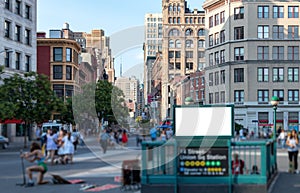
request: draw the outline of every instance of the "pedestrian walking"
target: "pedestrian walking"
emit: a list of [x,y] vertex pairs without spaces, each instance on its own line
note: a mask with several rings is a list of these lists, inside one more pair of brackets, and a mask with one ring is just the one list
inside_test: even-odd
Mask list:
[[152,141],[155,141],[157,137],[157,129],[158,128],[154,127],[150,130],[150,136]]
[[99,140],[100,144],[104,154],[105,153],[106,153],[107,150],[107,146],[109,142],[110,136],[107,132],[105,128],[101,134],[100,133]]
[[125,146],[127,145],[128,141],[128,136],[126,130],[124,129],[122,133],[122,145]]
[[236,153],[233,154],[233,159],[231,163],[232,165],[232,174],[236,175],[241,174],[245,173],[244,172],[245,164],[243,160],[238,157],[240,156]]
[[46,162],[50,157],[51,161],[51,165],[55,164],[54,163],[55,156],[55,152],[57,149],[57,134],[53,131],[50,129],[48,129],[47,132],[47,138],[46,147],[47,153]]
[[289,167],[289,172],[292,173],[299,173],[298,168],[298,147],[299,141],[298,136],[296,130],[293,129],[290,134],[287,138],[286,144],[288,147],[288,154],[290,169]]
[[164,129],[161,133],[160,137],[161,141],[167,141],[167,137],[166,132]]
[[286,135],[285,137],[285,131],[282,129],[278,137],[278,142],[281,144],[281,148],[284,148],[285,146],[285,139]]
[[41,146],[36,142],[33,142],[30,147],[30,152],[21,154],[21,157],[25,158],[27,161],[32,162],[36,161],[37,163],[38,164],[34,166],[30,166],[26,168],[26,172],[28,176],[29,180],[28,181],[27,187],[34,186],[33,177],[32,173],[35,172],[39,172],[39,174],[37,180],[37,184],[45,184],[49,182],[43,180],[44,176],[48,169],[46,164],[44,155],[41,150]]
[[74,150],[77,151],[77,146],[79,143],[80,137],[80,133],[76,131],[76,128],[73,128],[72,133],[72,142],[74,146]]

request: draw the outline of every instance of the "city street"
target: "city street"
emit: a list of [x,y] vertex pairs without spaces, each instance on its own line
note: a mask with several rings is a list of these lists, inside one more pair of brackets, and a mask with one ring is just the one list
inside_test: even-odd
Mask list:
[[[103,154],[94,138],[87,140],[88,146],[79,147],[74,157],[74,164],[61,165],[61,164],[50,166],[52,165],[48,164],[48,171],[45,176],[45,180],[52,180],[50,174],[57,174],[67,179],[83,179],[88,184],[94,184],[101,187],[102,192],[111,193],[116,193],[121,192],[120,187],[121,183],[117,180],[121,175],[121,166],[123,160],[134,159],[138,157],[141,149],[137,147],[136,148],[135,137],[131,137],[127,148],[121,149],[108,150],[106,154]],[[0,179],[0,186],[2,190],[7,190],[7,192],[12,192],[16,193],[21,192],[29,192],[33,193],[38,192],[48,193],[61,192],[84,192],[80,189],[82,184],[66,185],[54,184],[38,185],[33,187],[27,188],[19,186],[16,186],[16,183],[22,183],[23,181],[20,155],[18,147],[10,147],[5,150],[0,149],[0,169],[2,172]],[[24,161],[25,167],[34,164]],[[36,175],[34,175],[34,179],[36,182]]]
[[[74,164],[62,165],[48,165],[49,170],[45,176],[45,180],[52,180],[50,174],[57,174],[69,180],[74,179],[82,179],[88,184],[95,184],[100,188],[94,192],[115,193],[120,193],[121,182],[119,180],[121,176],[121,169],[122,161],[124,160],[140,158],[140,147],[136,147],[135,138],[134,136],[129,138],[129,142],[127,148],[121,149],[108,150],[106,154],[102,153],[96,140],[95,137],[86,140],[87,146],[80,146],[74,157]],[[36,193],[41,192],[45,193],[64,192],[68,193],[85,192],[79,188],[81,188],[81,184],[61,185],[52,184],[40,185],[28,188],[15,185],[18,183],[23,183],[21,161],[19,157],[20,144],[19,146],[12,145],[6,150],[0,150],[0,169],[2,172],[0,179],[0,187],[8,192],[21,193],[27,192]],[[300,186],[300,174],[291,174],[287,173],[288,167],[287,152],[283,149],[277,149],[279,174],[277,177],[276,183],[272,184],[269,193],[280,193],[286,190],[297,191]],[[25,161],[25,167],[32,164]]]

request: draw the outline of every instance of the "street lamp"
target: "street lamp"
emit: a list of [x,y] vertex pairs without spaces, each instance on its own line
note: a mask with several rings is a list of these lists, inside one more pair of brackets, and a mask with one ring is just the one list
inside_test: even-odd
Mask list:
[[185,100],[185,105],[189,105],[194,104],[194,100],[190,97],[186,97]]
[[271,99],[271,104],[273,107],[273,117],[274,115],[273,122],[274,122],[273,125],[273,153],[275,165],[275,170],[277,170],[277,151],[276,134],[276,113],[277,107],[279,103],[279,98],[277,96],[273,96]]
[[273,107],[273,117],[274,115],[273,123],[274,121],[273,128],[273,140],[277,139],[276,138],[276,113],[277,107],[279,103],[279,98],[277,96],[273,96],[271,99],[271,104]]

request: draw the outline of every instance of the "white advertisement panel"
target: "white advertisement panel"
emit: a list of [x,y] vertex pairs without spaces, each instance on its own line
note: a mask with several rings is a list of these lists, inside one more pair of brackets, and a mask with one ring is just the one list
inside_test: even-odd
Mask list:
[[175,135],[178,136],[232,136],[232,107],[180,107],[175,108]]

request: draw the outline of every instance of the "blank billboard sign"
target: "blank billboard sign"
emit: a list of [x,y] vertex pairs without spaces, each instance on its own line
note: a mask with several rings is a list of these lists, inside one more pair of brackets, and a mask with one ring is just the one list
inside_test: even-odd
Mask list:
[[233,108],[234,107],[230,106],[220,107],[175,107],[175,121],[174,119],[175,126],[175,135],[178,136],[232,136],[233,120]]

